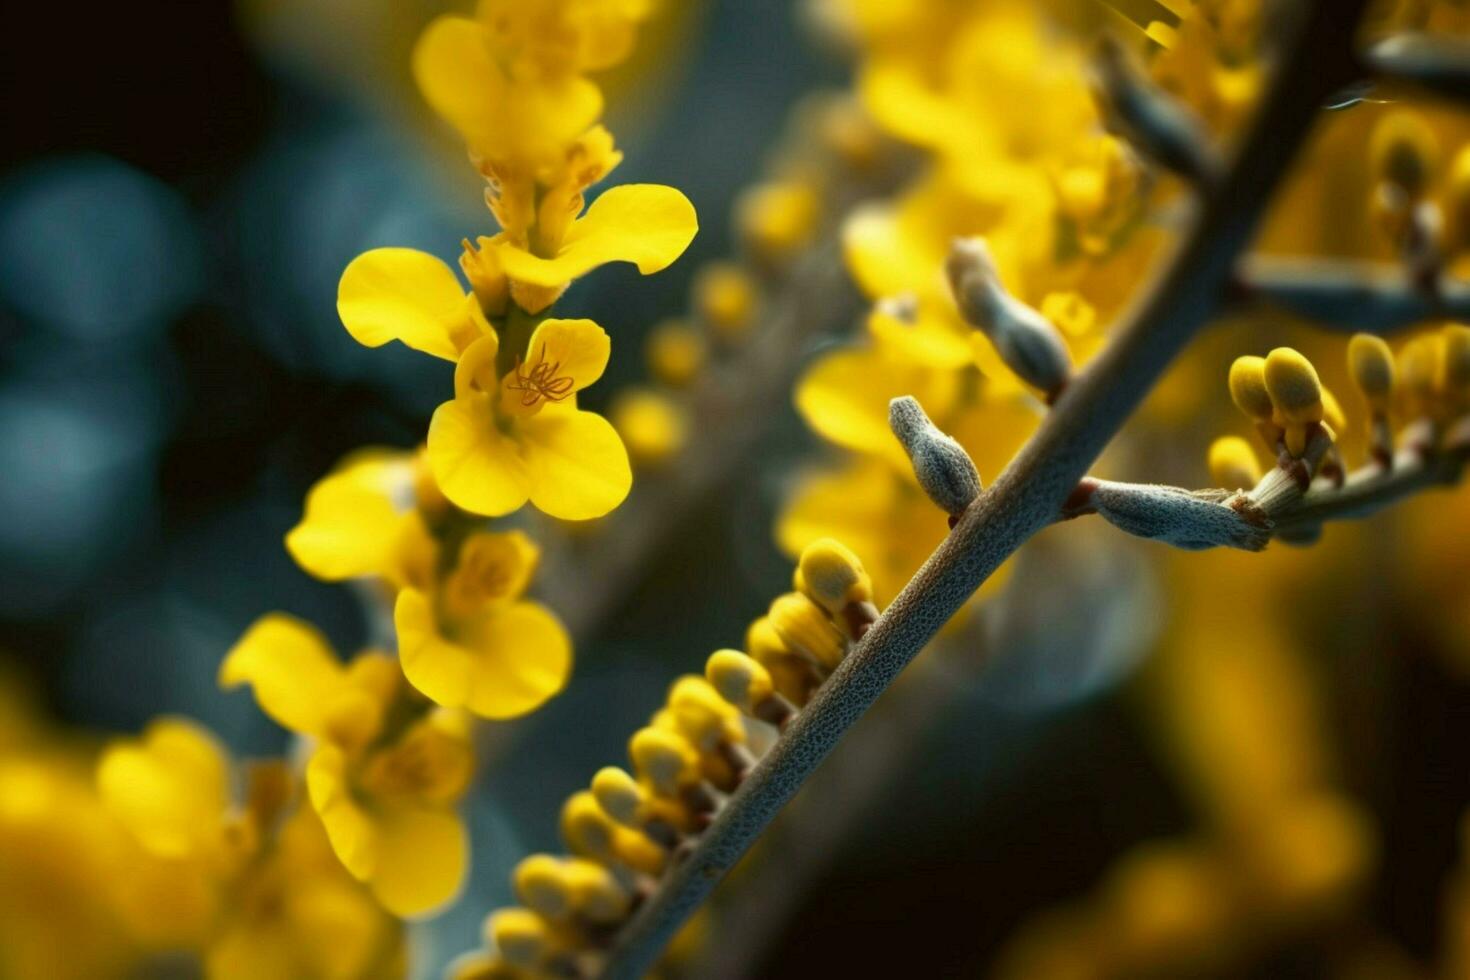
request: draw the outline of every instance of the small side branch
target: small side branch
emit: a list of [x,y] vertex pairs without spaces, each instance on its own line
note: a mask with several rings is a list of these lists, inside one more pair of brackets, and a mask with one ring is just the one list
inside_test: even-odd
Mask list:
[[1403,267],[1379,262],[1334,259],[1251,257],[1241,264],[1237,277],[1235,303],[1263,303],[1311,321],[1316,326],[1334,332],[1387,334],[1435,319],[1470,319],[1470,284],[1442,274],[1430,283],[1420,283]]

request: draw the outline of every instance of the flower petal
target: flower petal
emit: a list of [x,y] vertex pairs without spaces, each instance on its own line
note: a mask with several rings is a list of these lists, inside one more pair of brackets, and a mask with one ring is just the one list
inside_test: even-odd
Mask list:
[[845,448],[884,456],[906,471],[909,467],[904,451],[889,429],[889,402],[896,397],[914,394],[931,414],[941,415],[948,410],[956,392],[956,375],[952,372],[931,370],[912,364],[905,364],[870,348],[839,349],[823,356],[813,363],[798,383],[795,394],[796,407],[808,424],[821,436]]
[[308,495],[302,520],[285,535],[286,548],[306,572],[328,582],[370,575],[384,575],[390,566],[402,518],[396,500],[412,479],[410,455],[396,451],[367,451],[357,454],[312,487]]
[[530,500],[537,508],[552,516],[567,520],[584,520],[604,516],[623,502],[632,485],[632,473],[626,450],[614,427],[602,416],[564,404],[549,406],[537,415],[518,422],[522,450],[529,475]]
[[375,348],[395,339],[414,349],[449,360],[456,359],[461,348],[486,329],[476,301],[468,297],[452,269],[433,255],[407,248],[378,248],[360,255],[345,268],[338,287],[338,312],[348,332],[361,344]]
[[227,689],[244,684],[252,685],[257,702],[266,714],[281,725],[298,733],[318,735],[324,731],[327,706],[346,681],[346,673],[324,636],[310,624],[283,613],[270,613],[258,619],[227,654],[219,670],[219,684]]
[[368,880],[376,869],[379,859],[379,834],[370,818],[353,797],[347,771],[347,758],[339,747],[323,743],[311,756],[306,769],[306,784],[312,805],[320,818],[334,853],[352,875],[360,880]]
[[442,636],[429,599],[418,590],[406,589],[400,592],[395,608],[395,621],[404,673],[419,691],[445,707],[466,707],[483,717],[501,719],[519,716],[537,708],[563,687],[570,669],[571,647],[569,636],[554,615],[537,603],[522,602],[492,607],[484,616],[463,625],[460,644]]
[[569,634],[550,610],[538,603],[524,601],[494,608],[493,612],[474,623],[466,632],[465,642],[474,648],[476,656],[470,676],[470,687],[465,704],[472,711],[484,717],[497,719],[516,717],[535,709],[562,689],[570,673],[572,648]]
[[373,893],[390,912],[401,917],[419,916],[436,909],[453,899],[462,886],[469,863],[468,841],[463,821],[451,811],[412,807],[395,807],[381,811],[377,824],[379,835],[378,860],[370,881]]
[[610,338],[602,327],[590,319],[546,319],[537,326],[528,344],[527,369],[544,362],[557,365],[556,377],[569,377],[573,383],[570,392],[579,391],[591,385],[602,376],[610,357]]
[[432,416],[427,438],[427,458],[436,482],[447,498],[459,507],[477,514],[500,516],[518,509],[529,497],[532,478],[520,446],[497,429],[487,395],[471,394],[442,404]]
[[697,231],[697,218],[693,206],[679,190],[661,185],[635,184],[612,187],[598,197],[568,231],[555,258],[542,258],[502,241],[497,247],[504,271],[514,280],[549,287],[560,286],[603,264],[615,261],[634,262],[642,274],[651,274],[668,266],[681,255]]
[[97,768],[98,792],[107,807],[147,850],[162,857],[181,858],[194,855],[220,832],[228,800],[228,762],[223,748],[201,727],[186,719],[165,717],[152,721],[139,740],[117,740],[104,751]]

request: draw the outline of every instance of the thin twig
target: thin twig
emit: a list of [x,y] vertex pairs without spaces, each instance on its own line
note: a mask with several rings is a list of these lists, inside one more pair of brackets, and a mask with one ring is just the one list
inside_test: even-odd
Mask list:
[[1364,517],[1384,507],[1429,488],[1454,486],[1458,483],[1464,466],[1463,456],[1449,453],[1437,453],[1429,455],[1411,449],[1401,452],[1391,471],[1375,465],[1353,473],[1341,488],[1327,487],[1310,490],[1297,505],[1273,520],[1274,531],[1314,526],[1328,520]]
[[1241,152],[1158,284],[1126,320],[1116,338],[1062,395],[1042,427],[994,484],[965,513],[951,533],[740,786],[685,860],[674,868],[618,937],[602,976],[609,980],[635,980],[652,965],[670,938],[760,834],[851,725],[1002,562],[1049,522],[1089,467],[1177,353],[1216,310],[1238,256],[1254,234],[1259,218],[1326,97],[1354,76],[1353,35],[1367,0],[1315,0],[1304,5],[1302,21]]
[[1237,275],[1237,303],[1263,303],[1311,321],[1314,325],[1334,332],[1387,334],[1435,319],[1470,319],[1470,284],[1442,274],[1431,287],[1421,286],[1405,268],[1387,263],[1344,259],[1252,257],[1243,261]]

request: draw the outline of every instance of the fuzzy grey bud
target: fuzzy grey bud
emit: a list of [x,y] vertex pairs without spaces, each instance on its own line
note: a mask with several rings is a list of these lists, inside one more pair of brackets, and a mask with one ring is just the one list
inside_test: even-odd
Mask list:
[[957,518],[979,494],[982,488],[979,474],[972,460],[960,444],[937,428],[927,416],[916,399],[909,395],[890,401],[890,427],[908,454],[918,481],[931,500],[953,518]]
[[1159,89],[1133,65],[1124,49],[1113,39],[1105,38],[1099,45],[1095,61],[1097,80],[1094,91],[1110,127],[1129,140],[1137,150],[1165,168],[1201,186],[1212,187],[1218,180],[1223,167],[1203,125],[1192,112]]
[[1072,368],[1070,354],[1060,332],[1044,315],[1008,293],[1003,284],[984,238],[971,238],[952,241],[945,272],[962,317],[987,336],[1006,365],[1025,381],[1047,393],[1049,399],[1054,399],[1070,379]]
[[1271,538],[1270,524],[1252,507],[1233,506],[1236,495],[1223,491],[1194,492],[1169,486],[1123,484],[1096,480],[1088,501],[1098,515],[1123,531],[1141,537],[1161,541],[1186,550],[1200,550],[1223,546],[1252,551],[1262,550]]

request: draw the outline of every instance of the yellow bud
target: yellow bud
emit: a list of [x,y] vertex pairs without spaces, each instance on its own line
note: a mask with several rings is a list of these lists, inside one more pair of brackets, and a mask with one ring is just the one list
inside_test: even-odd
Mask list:
[[1339,402],[1329,389],[1324,385],[1321,390],[1323,409],[1323,418],[1328,427],[1335,433],[1341,433],[1346,431],[1347,425],[1346,417]]
[[569,914],[572,908],[571,896],[560,860],[548,854],[532,854],[517,864],[512,875],[513,888],[518,901],[548,919],[557,920]]
[[1445,327],[1442,333],[1442,350],[1440,366],[1439,389],[1449,400],[1454,411],[1463,411],[1470,406],[1470,327],[1454,324]]
[[681,789],[700,780],[699,758],[693,747],[681,735],[667,729],[650,726],[637,731],[630,741],[629,752],[634,768],[661,796],[677,796]]
[[844,637],[819,606],[802,594],[794,592],[779,596],[767,610],[770,623],[787,647],[806,656],[829,669],[835,667],[846,653],[846,642]]
[[1259,483],[1263,474],[1254,449],[1248,441],[1236,436],[1217,438],[1209,447],[1208,464],[1211,477],[1216,486],[1229,489],[1251,489]]
[[598,804],[592,792],[584,790],[573,794],[563,806],[561,817],[561,834],[570,851],[577,855],[608,861],[614,854],[614,825]]
[[722,742],[744,742],[744,731],[738,711],[725,701],[703,676],[689,675],[675,681],[669,693],[668,704],[679,730],[689,742],[702,751],[711,751]]
[[773,683],[769,672],[755,660],[741,651],[726,649],[713,653],[706,663],[706,677],[715,690],[728,702],[743,711],[751,711],[755,705],[769,697],[773,690]]
[[1310,361],[1294,349],[1282,347],[1271,350],[1266,359],[1264,369],[1265,384],[1275,410],[1278,425],[1304,425],[1323,421],[1324,409],[1321,385],[1316,372]]
[[495,911],[487,921],[485,930],[488,941],[498,951],[505,962],[523,969],[533,969],[545,958],[551,943],[551,934],[545,922],[533,912],[524,908],[508,908]]
[[1272,420],[1274,409],[1265,381],[1265,359],[1257,356],[1242,356],[1233,361],[1229,374],[1229,390],[1234,404],[1244,415],[1258,422],[1268,422]]
[[591,783],[591,791],[601,807],[613,820],[625,825],[635,825],[647,794],[631,775],[619,767],[609,766],[601,769],[595,774]]
[[871,580],[856,555],[841,543],[831,538],[823,538],[807,546],[801,554],[798,565],[802,583],[798,588],[835,617],[851,602],[872,602],[872,589]]
[[605,924],[621,921],[631,909],[631,897],[607,868],[594,862],[573,858],[563,864],[562,871],[571,896],[574,910],[580,916],[594,923]]
[[1378,180],[1394,184],[1412,199],[1422,197],[1434,177],[1439,159],[1439,142],[1430,125],[1421,114],[1412,110],[1400,109],[1389,112],[1379,119],[1373,130],[1370,141],[1370,157],[1372,172]]
[[607,415],[621,437],[633,461],[646,467],[657,467],[667,462],[683,448],[687,440],[687,422],[683,410],[665,395],[648,388],[630,387],[622,390],[615,396]]
[[1450,168],[1444,204],[1447,220],[1446,246],[1454,254],[1470,249],[1470,145],[1466,145],[1458,151]]
[[1360,333],[1353,336],[1348,344],[1348,361],[1350,373],[1355,384],[1375,414],[1387,413],[1395,381],[1395,373],[1393,355],[1387,343],[1381,338],[1374,335]]
[[698,316],[717,335],[728,341],[738,340],[748,332],[754,317],[757,300],[756,288],[748,273],[733,263],[710,263],[701,268],[697,274],[694,285],[693,305]]
[[812,670],[801,658],[791,651],[771,624],[768,617],[761,617],[751,623],[746,635],[746,647],[751,657],[768,670],[776,690],[789,700],[798,705],[804,704],[810,694],[815,682]]
[[769,668],[771,662],[780,658],[792,656],[793,652],[777,632],[768,617],[762,616],[751,623],[747,630],[746,639],[746,648],[751,656]]
[[788,258],[807,245],[815,234],[821,210],[820,201],[814,189],[805,183],[796,181],[759,184],[746,190],[736,202],[735,219],[742,242],[757,256],[766,261],[773,262]]
[[685,387],[695,379],[705,364],[706,350],[703,339],[689,324],[681,320],[668,320],[653,329],[645,342],[645,353],[650,373],[660,382],[671,387]]
[[1439,377],[1442,345],[1435,336],[1422,335],[1409,340],[1399,352],[1398,372],[1401,379],[1405,414],[1412,419],[1433,415],[1435,402],[1436,386]]

